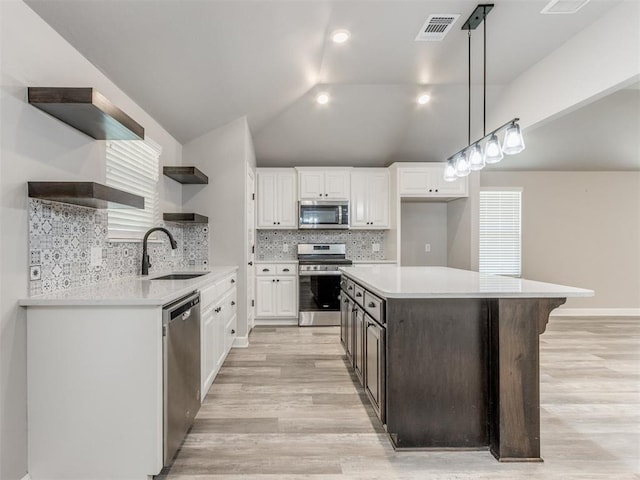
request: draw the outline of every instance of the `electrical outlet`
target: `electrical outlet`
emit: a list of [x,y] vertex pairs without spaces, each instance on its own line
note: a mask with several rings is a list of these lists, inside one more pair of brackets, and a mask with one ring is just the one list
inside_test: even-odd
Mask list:
[[373,243],[372,246],[372,252],[379,252],[380,250],[380,244],[378,243]]
[[431,246],[428,242],[426,245],[425,243],[425,252],[429,253],[431,250]]
[[102,266],[102,249],[103,248],[94,246],[95,247],[91,247],[90,266],[94,267],[97,266]]
[[283,243],[282,248],[283,253],[288,253],[289,251],[289,246],[288,244],[284,244]]
[[30,280],[32,281],[41,280],[41,266],[39,265],[33,265],[31,266],[30,267]]

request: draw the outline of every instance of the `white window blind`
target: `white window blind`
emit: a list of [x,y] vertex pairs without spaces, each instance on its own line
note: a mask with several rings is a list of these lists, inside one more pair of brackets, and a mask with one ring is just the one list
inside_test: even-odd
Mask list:
[[486,273],[516,276],[521,276],[521,190],[502,190],[481,190],[480,195],[479,272]]
[[149,139],[144,140],[107,141],[106,148],[106,185],[145,197],[145,210],[132,208],[108,208],[108,236],[110,240],[141,240],[148,229],[159,224],[160,220],[158,183],[159,177],[159,158],[161,151],[161,146]]

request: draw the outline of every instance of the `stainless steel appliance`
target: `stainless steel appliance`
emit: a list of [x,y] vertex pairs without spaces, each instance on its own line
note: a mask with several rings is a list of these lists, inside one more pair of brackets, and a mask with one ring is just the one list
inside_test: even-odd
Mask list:
[[340,325],[340,274],[338,267],[351,265],[353,261],[346,259],[346,244],[298,244],[299,275],[299,307],[298,326],[336,326]]
[[163,307],[163,387],[164,399],[163,406],[164,420],[163,424],[164,434],[164,466],[169,465],[173,459],[191,425],[200,407],[200,382],[201,376],[200,365],[200,292],[193,292]]
[[299,201],[299,229],[349,229],[349,201],[314,201]]

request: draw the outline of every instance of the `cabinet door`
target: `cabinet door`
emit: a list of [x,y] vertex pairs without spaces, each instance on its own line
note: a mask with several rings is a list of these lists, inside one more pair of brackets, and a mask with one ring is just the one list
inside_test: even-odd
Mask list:
[[307,171],[303,170],[298,170],[299,199],[318,200],[325,198],[324,192],[325,188],[324,179],[325,181],[323,170],[311,170]]
[[214,346],[215,368],[215,372],[217,373],[222,365],[226,356],[225,345],[225,326],[226,320],[221,311],[216,313],[214,320]]
[[368,192],[367,201],[369,226],[377,228],[389,228],[390,193],[389,182],[389,174],[387,169],[385,171],[368,175]]
[[423,196],[427,194],[431,179],[431,173],[428,168],[420,167],[414,168],[403,168],[399,169],[399,192],[401,196]]
[[297,278],[294,276],[282,276],[277,278],[276,283],[276,293],[277,297],[276,302],[277,307],[276,312],[278,316],[290,317],[297,316],[297,297],[298,293],[297,286]]
[[215,339],[215,324],[214,319],[215,315],[214,310],[215,306],[210,308],[202,315],[201,324],[201,333],[202,337],[201,346],[201,400],[203,400],[212,382],[216,371],[217,361]]
[[276,276],[260,276],[256,278],[256,317],[272,317],[277,315],[276,304]]
[[351,178],[351,189],[350,212],[350,227],[367,227],[370,223],[368,212],[369,209],[368,200],[369,187],[367,181],[369,177],[366,173],[353,171]]
[[364,328],[364,314],[363,310],[356,308],[354,315],[354,368],[356,374],[362,386],[363,382],[363,375],[364,367],[363,363],[364,359],[364,342],[363,338]]
[[347,317],[350,312],[348,303],[348,299],[343,290],[341,293],[341,314],[340,337],[342,345],[346,348],[347,336]]
[[296,176],[295,170],[292,169],[291,172],[282,172],[278,174],[277,183],[277,214],[276,222],[278,227],[283,228],[297,228],[298,221],[297,216]]
[[324,198],[331,199],[336,199],[349,200],[350,194],[350,178],[351,172],[348,170],[326,170],[324,178]]
[[379,418],[384,422],[384,384],[385,380],[384,339],[384,330],[365,315],[365,322],[366,326],[365,341],[365,390]]
[[274,172],[257,172],[257,228],[272,228],[277,226],[277,207],[278,185],[278,174]]
[[228,354],[233,344],[234,339],[236,335],[236,315],[232,315],[225,323],[224,334],[224,357]]
[[354,303],[349,297],[348,302],[348,313],[346,319],[346,344],[345,348],[347,357],[352,364],[353,361],[353,345],[354,331],[353,327],[354,321]]

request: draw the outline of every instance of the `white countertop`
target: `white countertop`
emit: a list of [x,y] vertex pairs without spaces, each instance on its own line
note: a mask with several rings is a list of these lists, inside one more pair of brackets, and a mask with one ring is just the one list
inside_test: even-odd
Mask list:
[[35,296],[19,300],[19,305],[24,306],[96,306],[100,305],[123,306],[127,305],[152,306],[161,306],[217,280],[237,270],[238,266],[218,266],[206,271],[205,275],[185,280],[153,280],[153,278],[170,273],[194,273],[205,272],[192,270],[176,272],[168,272],[150,275],[119,279],[115,281],[96,284],[89,286]]
[[590,290],[541,282],[444,267],[403,267],[388,265],[343,267],[339,269],[347,276],[353,279],[374,293],[386,298],[508,298],[583,297],[593,296],[594,292]]

